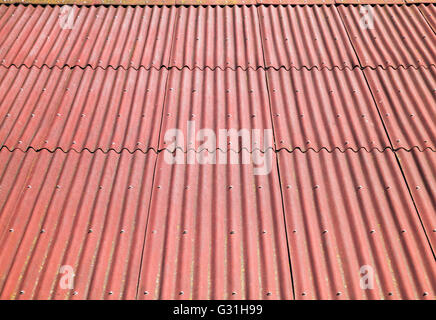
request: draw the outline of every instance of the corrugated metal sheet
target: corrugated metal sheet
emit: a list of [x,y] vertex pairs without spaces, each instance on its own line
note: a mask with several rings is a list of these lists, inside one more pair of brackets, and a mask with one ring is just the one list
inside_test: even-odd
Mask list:
[[266,66],[277,68],[283,67],[288,68],[310,68],[314,67],[321,68],[326,67],[330,69],[334,67],[342,68],[357,66],[358,62],[357,58],[340,17],[335,7],[323,6],[260,6],[259,11],[263,44],[265,56]]
[[[145,154],[141,152],[130,153],[76,152],[65,153],[61,151],[51,153],[47,151],[36,152],[32,150],[25,153],[21,151],[10,152],[4,149],[0,153],[0,238],[2,245],[0,249],[0,298],[5,299],[106,299],[135,298],[137,288],[156,154],[152,152]],[[73,290],[60,288],[61,277],[60,268],[64,265],[70,265],[75,273]]]
[[[376,30],[354,37],[359,6],[298,6],[168,7],[74,7],[78,16],[74,30],[61,30],[58,7],[0,5],[0,202],[0,298],[7,299],[373,299],[436,299],[435,236],[435,193],[435,67],[396,67],[430,63],[434,57],[434,34],[428,6],[376,6]],[[220,129],[248,130],[250,139],[257,138],[252,130],[275,129],[276,146],[294,151],[268,149],[264,131],[258,131],[259,139],[256,145],[226,140],[208,153],[198,141],[190,146],[188,121],[194,121],[196,132],[206,128],[218,136]],[[375,275],[374,291],[361,289],[361,266],[371,266]],[[186,137],[180,150],[165,144],[165,133],[178,128]],[[72,266],[75,273],[74,289],[62,289],[60,267]],[[387,69],[361,69],[354,48],[362,61],[362,53],[372,53],[370,62],[386,64]],[[185,164],[171,164],[174,156]],[[391,150],[388,135],[396,151]]]
[[20,4],[24,3],[29,4],[44,4],[65,5],[69,4],[86,5],[239,5],[262,4],[287,4],[294,5],[298,4],[302,5],[321,4],[345,4],[349,3],[356,4],[381,4],[404,3],[414,4],[425,3],[436,3],[436,0],[355,0],[330,0],[0,0],[0,3],[11,4]]
[[258,0],[257,3],[262,4],[272,4],[276,5],[280,4],[284,5],[288,4],[295,5],[309,5],[316,4],[320,5],[325,4],[334,4],[336,0]]
[[160,126],[168,70],[122,69],[82,68],[54,68],[0,67],[0,146],[6,146],[10,150],[17,148],[25,150],[29,147],[36,149],[45,148],[49,150],[59,149],[80,151],[85,148],[91,151],[99,149],[106,151],[111,149],[120,151],[124,148],[132,152],[137,149],[147,151],[150,147],[157,151]]
[[61,29],[60,6],[8,6],[6,11],[0,19],[0,60],[2,65],[6,66],[23,64],[27,66],[78,66],[85,67],[89,65],[93,67],[100,66],[105,68],[109,66],[136,67],[143,66],[147,68],[155,67],[168,66],[176,11],[175,7],[119,7],[108,6],[74,7],[74,25],[78,26],[71,29]]
[[434,5],[428,5],[421,4],[418,8],[425,18],[433,30],[435,33],[436,31],[436,6]]
[[[283,151],[278,154],[279,166],[288,234],[295,293],[296,299],[436,299],[436,276],[435,261],[392,151],[368,153],[364,151],[356,153],[352,151],[329,153],[323,150],[318,153],[311,151],[304,153],[298,151],[291,153]],[[360,285],[361,277],[360,270],[362,266],[370,266],[375,273],[374,290],[363,290]]]
[[[172,151],[178,148],[184,151],[191,150],[205,150],[214,151],[219,148],[221,151],[260,150],[264,151],[269,148],[274,148],[273,143],[271,118],[266,81],[265,71],[261,70],[222,70],[218,69],[192,70],[185,68],[182,70],[172,69],[169,74],[159,149],[166,149]],[[216,141],[205,139],[199,140],[202,128],[211,131],[215,137]],[[180,129],[184,140],[178,140],[176,145],[174,136],[170,130],[175,128]],[[233,130],[228,137],[221,134],[221,130]],[[238,138],[238,134],[242,134],[243,138]],[[271,131],[265,133],[266,129]]]
[[330,151],[336,148],[342,150],[349,149],[358,150],[362,148],[369,150],[377,149],[382,150],[390,145],[362,71],[358,69],[350,70],[330,70],[299,70],[292,69],[288,71],[282,69],[278,70],[268,70],[268,86],[271,98],[271,106],[277,149],[284,148],[288,150],[299,149],[304,151],[310,149],[319,150],[324,148]]
[[235,68],[240,67],[244,69],[262,67],[264,66],[258,18],[256,7],[252,6],[214,7],[197,7],[190,6],[179,8],[176,24],[170,65],[180,68],[186,66],[191,69],[195,67],[203,69],[207,67],[212,68]]
[[[286,239],[275,155],[271,150],[268,154],[271,158],[273,166],[272,171],[269,175],[254,175],[254,166],[236,164],[170,165],[165,160],[166,151],[159,154],[144,250],[144,257],[139,288],[138,298],[151,299],[286,299],[292,298],[292,287],[286,243]],[[230,161],[231,154],[240,158],[251,155],[245,150],[239,154],[217,152]],[[176,152],[187,158],[199,155],[192,151],[185,153]],[[203,151],[198,154],[208,156],[215,155]]]
[[336,0],[336,4],[347,4],[364,5],[368,4],[373,5],[395,4],[405,4],[406,1],[404,0]]
[[415,149],[409,152],[402,150],[397,151],[397,154],[406,178],[418,211],[427,235],[432,245],[434,251],[436,251],[436,173],[436,153],[429,150],[421,152]]
[[436,152],[436,91],[435,87],[436,79],[436,67],[431,67],[428,69],[422,67],[416,70],[413,68],[405,69],[401,67],[397,70],[390,68],[385,70],[378,68],[376,70],[366,69],[364,71],[367,76],[369,84],[376,100],[379,109],[394,148],[403,148],[410,149],[416,147],[420,149],[430,148]]
[[338,9],[343,19],[362,66],[368,66],[373,68],[380,66],[387,68],[388,66],[396,68],[400,66],[415,66],[413,67],[435,65],[436,61],[436,50],[434,44],[436,41],[436,36],[427,23],[416,6],[376,6],[372,7],[374,28],[362,28],[360,23],[362,16],[357,6],[339,6]]

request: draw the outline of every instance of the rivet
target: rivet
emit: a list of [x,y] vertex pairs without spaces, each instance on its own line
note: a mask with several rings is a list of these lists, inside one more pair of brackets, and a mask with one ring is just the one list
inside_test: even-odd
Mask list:
[[183,234],[187,234],[188,233],[186,229],[185,231],[184,229]]
[[421,188],[418,186],[416,186],[416,190],[419,190]]
[[92,233],[93,231],[94,230],[90,229],[89,228],[88,233]]
[[304,293],[303,291],[302,296],[306,296],[307,295],[305,291]]
[[230,231],[230,234],[235,234],[235,231]]
[[9,232],[14,232],[14,229],[9,229]]
[[273,294],[271,292],[266,292],[268,293],[265,295],[270,296]]
[[319,187],[319,185],[316,185],[312,188],[314,189],[318,189]]
[[79,292],[75,291],[74,290],[73,295],[77,295],[78,293]]
[[114,293],[111,291],[109,291],[108,294],[111,295]]
[[183,295],[184,293],[185,292],[181,291],[180,290],[179,295]]
[[341,295],[341,292],[337,292],[336,295],[339,296]]
[[325,234],[329,231],[327,230],[323,230],[323,232],[321,233]]
[[28,185],[27,188],[30,189],[31,187],[31,185]]
[[148,295],[150,293],[148,291],[144,291],[144,295]]
[[232,292],[232,295],[236,295],[236,292]]
[[401,233],[405,233],[407,231],[403,229],[402,231],[401,229]]
[[133,187],[134,186],[130,185],[129,184],[128,189],[133,189]]
[[424,291],[423,296],[427,296],[428,294],[429,293],[425,292]]
[[22,290],[18,293],[23,294],[26,292],[23,290]]
[[45,229],[41,229],[40,233],[45,233]]
[[391,296],[394,294],[391,292],[389,292],[388,295]]

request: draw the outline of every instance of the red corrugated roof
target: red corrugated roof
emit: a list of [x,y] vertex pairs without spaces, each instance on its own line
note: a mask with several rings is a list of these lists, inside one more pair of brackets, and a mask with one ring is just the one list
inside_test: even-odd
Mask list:
[[[436,299],[436,236],[436,186],[435,5],[413,5],[373,6],[375,29],[359,29],[360,7],[351,5],[285,6],[73,6],[75,21],[73,29],[63,29],[59,22],[60,6],[0,5],[0,242],[0,298],[5,299]],[[62,288],[61,266],[71,266],[75,274],[73,288]],[[375,276],[372,290],[361,286],[362,268]],[[219,131],[232,129],[237,133],[248,132],[251,138],[220,136]],[[191,138],[201,134],[208,137],[207,143]],[[176,128],[182,136],[170,134]]]

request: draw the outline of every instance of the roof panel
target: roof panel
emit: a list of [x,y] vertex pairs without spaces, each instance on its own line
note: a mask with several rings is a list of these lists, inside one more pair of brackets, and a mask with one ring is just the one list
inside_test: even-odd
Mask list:
[[371,7],[374,15],[373,20],[373,28],[363,28],[361,23],[362,17],[358,6],[339,6],[338,10],[341,14],[349,34],[362,66],[368,66],[374,68],[378,66],[386,67],[390,66],[397,68],[400,66],[426,66],[435,65],[436,59],[436,53],[434,44],[436,41],[436,36],[418,10],[417,6],[375,6]]
[[[133,154],[126,152],[119,154],[112,152],[105,154],[99,151],[92,153],[85,151],[81,153],[56,151],[52,153],[45,150],[38,152],[31,150],[25,153],[18,151],[10,152],[4,149],[0,153],[0,182],[0,238],[3,244],[0,249],[0,298],[5,299],[108,299],[135,298],[137,286],[156,154],[137,152]],[[60,266],[71,266],[74,272],[74,289],[61,289]]]
[[[190,70],[185,68],[182,70],[172,69],[169,75],[164,113],[159,148],[173,151],[177,148],[184,151],[191,150],[205,150],[214,151],[219,148],[221,151],[260,150],[264,151],[269,148],[273,148],[271,119],[266,82],[265,71],[261,69],[257,70],[240,70],[220,69]],[[181,131],[175,133],[174,128]]]
[[2,27],[0,31],[0,60],[4,66],[16,65],[37,66],[78,66],[85,67],[89,65],[93,67],[100,66],[105,68],[109,66],[136,67],[143,66],[147,68],[168,65],[176,8],[172,7],[127,7],[101,6],[81,7],[73,6],[74,26],[69,30],[62,22],[60,6],[19,6],[9,6],[7,11],[0,20]]
[[299,149],[304,151],[310,149],[319,150],[323,148],[329,150],[338,149],[342,150],[349,149],[358,150],[362,148],[369,150],[375,149],[382,150],[390,145],[372,97],[361,70],[357,69],[351,70],[316,70],[299,70],[292,69],[288,71],[282,69],[278,71],[271,69],[267,72],[276,143],[278,149],[284,148],[288,150]]
[[403,4],[407,1],[405,0],[335,0],[336,2],[334,3],[339,4],[350,4],[365,5],[369,4],[370,5],[375,5],[394,4]]
[[137,149],[147,151],[150,147],[157,151],[164,96],[164,89],[167,78],[167,70],[124,69],[80,68],[40,68],[15,67],[7,68],[0,66],[0,146],[6,146],[10,150],[17,148],[24,150],[29,147],[36,149],[45,148],[51,150],[59,148],[65,151],[70,149],[80,151],[86,148],[92,151],[99,149],[106,151],[111,149],[119,151],[125,148],[132,152]]
[[[278,153],[280,175],[283,194],[296,299],[434,299],[436,295],[436,270],[434,266],[434,258],[392,151],[368,153],[364,151],[356,153],[352,151],[330,153],[324,150],[318,153],[311,151],[304,153],[298,151],[291,153],[284,151]],[[361,286],[362,275],[374,274],[374,290],[364,290]],[[364,272],[360,273],[361,267],[365,266]],[[369,284],[369,279],[363,282]]]
[[416,70],[413,68],[406,69],[402,68],[395,70],[390,68],[386,70],[378,68],[375,70],[365,69],[364,72],[367,76],[369,84],[377,102],[379,110],[387,129],[394,148],[403,148],[410,149],[416,146],[420,149],[431,148],[434,152],[436,149],[436,97],[435,93],[436,73],[436,67],[431,67],[428,69],[422,67]]
[[434,5],[428,5],[422,4],[418,7],[420,11],[433,30],[435,33],[436,31],[436,6]]
[[411,192],[424,227],[434,250],[436,249],[436,172],[436,153],[429,150],[421,152],[415,149],[409,152],[402,150],[397,151],[397,153]]
[[299,69],[303,67],[310,68],[314,67],[321,68],[325,67],[330,68],[337,67],[341,69],[358,65],[358,61],[336,8],[327,6],[260,6],[259,11],[263,45],[265,54],[266,66],[277,68],[284,67],[288,69],[293,67]]
[[[138,298],[147,299],[290,299],[292,295],[291,274],[290,274],[275,154],[270,150],[264,155],[259,152],[249,153],[244,150],[239,153],[218,151],[214,153],[191,151],[187,153],[177,151],[173,156],[181,157],[185,163],[189,163],[191,157],[224,157],[227,164],[203,164],[170,164],[173,154],[166,151],[159,153],[149,219],[144,250],[144,256]],[[256,175],[257,165],[253,165],[254,156],[263,158],[265,168],[272,165],[270,175]],[[247,164],[242,164],[248,156]]]
[[212,69],[219,68],[233,68],[240,67],[244,69],[261,67],[264,65],[257,12],[254,6],[197,7],[189,6],[179,8],[171,57],[170,66],[175,66],[179,68],[186,66],[191,69],[195,67],[203,69],[207,67]]
[[318,5],[325,4],[334,4],[336,0],[258,0],[258,4],[280,4],[287,5],[285,4],[298,5],[303,5],[320,4]]

